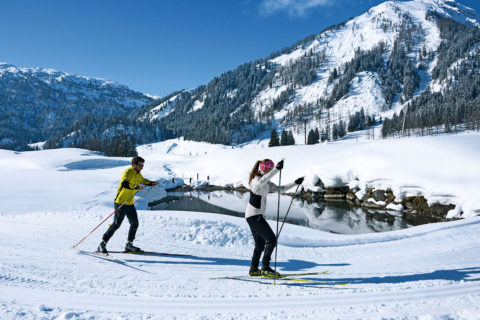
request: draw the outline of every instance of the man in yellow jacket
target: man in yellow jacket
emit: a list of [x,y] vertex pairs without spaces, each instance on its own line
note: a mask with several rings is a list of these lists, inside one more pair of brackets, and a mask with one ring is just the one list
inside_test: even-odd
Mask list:
[[125,252],[130,252],[141,251],[141,249],[133,245],[132,243],[139,225],[137,213],[133,203],[134,196],[137,191],[144,189],[145,185],[152,186],[156,186],[157,183],[144,178],[140,173],[144,166],[145,159],[137,156],[132,159],[132,166],[124,171],[118,188],[116,197],[114,202],[115,210],[119,209],[114,216],[114,221],[103,236],[103,240],[98,247],[97,251],[105,253],[108,253],[106,246],[108,242],[115,232],[120,226],[125,216],[128,218],[130,225],[127,242],[125,248]]

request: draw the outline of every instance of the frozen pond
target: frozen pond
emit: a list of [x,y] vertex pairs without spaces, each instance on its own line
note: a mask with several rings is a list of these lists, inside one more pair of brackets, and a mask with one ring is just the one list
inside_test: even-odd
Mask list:
[[[357,234],[397,230],[409,227],[402,219],[401,214],[390,211],[378,210],[371,210],[355,207],[344,200],[335,200],[324,202],[317,202],[309,204],[305,201],[300,199],[294,199],[289,213],[286,222],[328,232],[343,234]],[[244,211],[248,202],[249,193],[220,191],[206,192],[192,191],[194,192],[169,192],[167,197],[160,202],[156,202],[151,206],[151,210],[174,210],[208,212],[244,217]],[[268,196],[266,218],[276,222],[278,194],[272,194]],[[280,222],[282,222],[292,198],[289,196],[281,196],[280,203]]]

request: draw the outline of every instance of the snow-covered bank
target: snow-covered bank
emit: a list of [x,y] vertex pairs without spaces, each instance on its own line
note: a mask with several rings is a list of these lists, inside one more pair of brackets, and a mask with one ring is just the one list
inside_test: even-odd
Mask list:
[[183,177],[187,183],[191,177],[195,181],[198,173],[200,180],[210,179],[211,183],[217,185],[247,185],[248,173],[256,160],[270,158],[276,161],[285,157],[285,169],[282,175],[282,181],[290,181],[303,174],[307,177],[304,186],[311,189],[316,189],[313,185],[316,176],[320,177],[328,187],[339,182],[354,184],[364,191],[371,187],[384,190],[390,187],[399,201],[407,196],[424,195],[430,205],[436,203],[457,205],[455,213],[459,214],[463,211],[463,217],[470,217],[480,214],[480,165],[480,134],[469,134],[416,138],[373,140],[356,142],[352,140],[309,146],[298,145],[285,147],[267,148],[264,143],[257,145],[253,143],[240,148],[235,148],[188,141],[172,140],[140,147],[139,152],[154,167],[159,167],[159,163],[163,163],[163,168],[168,168],[169,174]]
[[[18,153],[0,150],[0,172],[5,181],[0,187],[2,202],[0,209],[0,319],[182,319],[186,318],[217,319],[382,319],[478,319],[480,298],[480,216],[453,222],[426,225],[391,232],[354,235],[333,234],[287,224],[279,240],[278,268],[281,272],[290,271],[312,272],[330,270],[328,274],[308,278],[325,281],[350,282],[346,287],[317,283],[291,283],[279,280],[275,287],[267,279],[211,280],[212,276],[243,275],[248,271],[253,245],[248,226],[243,218],[196,212],[144,210],[149,199],[138,202],[140,225],[135,243],[146,250],[182,254],[190,256],[135,256],[114,253],[118,263],[82,254],[79,250],[90,251],[95,249],[108,225],[104,224],[75,250],[71,247],[111,213],[119,177],[130,161],[124,158],[109,158],[81,149],[61,149]],[[479,135],[460,135],[431,138],[373,141],[355,143],[351,141],[324,145],[269,148],[253,145],[236,148],[175,140],[139,148],[140,155],[146,158],[143,176],[160,181],[165,188],[197,177],[221,185],[245,184],[248,173],[255,160],[267,157],[276,160],[286,157],[282,181],[288,181],[304,174],[311,179],[318,174],[327,185],[339,179],[348,182],[358,177],[358,184],[377,186],[390,185],[407,194],[417,192],[433,197],[451,200],[475,213],[479,201],[471,197],[478,194]],[[128,225],[126,220],[108,244],[109,249],[120,250],[125,242]],[[153,197],[163,197],[163,189],[159,187]]]

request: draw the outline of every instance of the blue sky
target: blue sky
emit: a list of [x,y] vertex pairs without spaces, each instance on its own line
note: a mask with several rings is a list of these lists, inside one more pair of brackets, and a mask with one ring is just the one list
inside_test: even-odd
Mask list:
[[[251,60],[267,56],[272,52],[291,45],[309,35],[318,33],[329,26],[362,14],[371,7],[383,2],[375,0],[171,0],[85,0],[81,1],[65,0],[0,0],[0,62],[7,62],[22,67],[47,67],[74,74],[104,78],[123,84],[141,92],[164,96],[176,90],[195,87],[209,82],[212,78]],[[480,14],[480,0],[461,0],[457,2],[473,8]]]

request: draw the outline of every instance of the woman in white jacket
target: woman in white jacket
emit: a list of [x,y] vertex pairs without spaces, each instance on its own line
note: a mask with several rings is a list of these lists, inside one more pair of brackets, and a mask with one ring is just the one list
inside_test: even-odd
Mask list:
[[[270,266],[271,255],[277,243],[276,236],[263,216],[265,212],[267,196],[269,192],[282,192],[291,188],[297,184],[301,184],[304,178],[302,177],[295,180],[295,182],[280,187],[269,181],[283,168],[283,159],[275,165],[271,159],[265,159],[256,162],[249,176],[250,196],[249,202],[246,209],[245,216],[251,230],[255,242],[255,246],[250,267],[249,276],[271,276],[275,275],[275,271]],[[261,270],[258,269],[260,257],[264,250]]]

